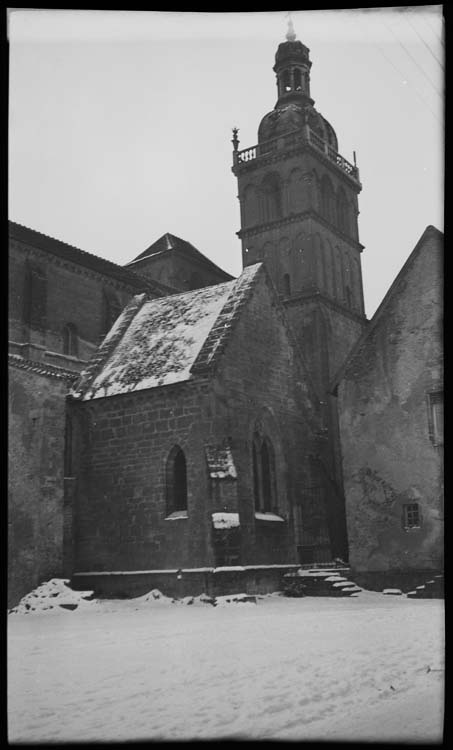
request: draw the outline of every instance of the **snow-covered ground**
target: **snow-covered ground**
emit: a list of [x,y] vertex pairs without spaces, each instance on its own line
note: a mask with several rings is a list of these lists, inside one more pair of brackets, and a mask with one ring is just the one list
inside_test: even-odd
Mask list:
[[[155,592],[133,600],[88,601],[56,581],[44,586],[8,616],[8,732],[10,742],[121,741],[140,739],[214,739],[218,738],[438,742],[442,739],[444,663],[443,600],[415,600],[363,591],[355,598],[314,598],[290,599],[275,594],[257,598],[257,602],[228,602],[226,596],[214,605],[199,599],[173,602]],[[59,607],[58,603],[80,604],[74,611]]]

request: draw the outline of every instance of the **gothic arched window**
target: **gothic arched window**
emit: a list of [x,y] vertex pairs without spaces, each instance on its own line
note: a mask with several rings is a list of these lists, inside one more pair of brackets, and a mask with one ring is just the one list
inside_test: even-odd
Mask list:
[[291,84],[290,71],[286,69],[283,73],[282,79],[283,87],[283,92],[285,93],[291,91]]
[[263,181],[262,186],[264,197],[264,217],[265,221],[272,221],[282,217],[282,190],[281,181],[278,175],[274,173],[266,176]]
[[171,451],[167,459],[166,470],[166,508],[167,516],[176,511],[182,511],[187,510],[187,474],[186,461],[184,453],[180,447],[176,445]]
[[337,194],[336,206],[337,220],[337,224],[339,229],[344,232],[349,232],[349,212],[347,200],[344,192],[342,188],[340,188]]
[[325,218],[333,223],[335,222],[335,196],[333,187],[330,179],[328,176],[324,176],[321,185],[321,198],[322,212]]
[[253,465],[253,478],[255,509],[258,512],[277,512],[277,502],[275,472],[275,458],[272,444],[268,437],[263,437],[255,432],[253,439],[252,451]]
[[259,214],[257,194],[256,189],[254,185],[247,185],[244,190],[242,208],[243,206],[243,224],[247,227],[252,226],[259,223],[260,219]]
[[47,301],[47,282],[45,272],[43,268],[33,263],[29,263],[26,268],[24,295],[24,320],[29,326],[44,328],[46,325]]
[[78,356],[78,340],[77,329],[73,324],[69,323],[64,326],[62,331],[63,349],[63,353],[67,355],[74,356]]

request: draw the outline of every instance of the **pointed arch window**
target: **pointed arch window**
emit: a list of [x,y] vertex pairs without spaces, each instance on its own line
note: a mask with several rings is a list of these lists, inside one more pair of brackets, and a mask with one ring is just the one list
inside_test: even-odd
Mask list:
[[67,355],[77,357],[78,355],[78,338],[76,326],[71,323],[67,323],[63,328],[62,334],[63,348],[63,353]]
[[344,192],[341,188],[338,192],[336,202],[337,224],[339,229],[345,233],[349,231],[349,213],[348,204]]
[[177,511],[187,511],[187,468],[185,455],[180,446],[176,445],[171,451],[167,459],[166,468],[166,512],[168,516]]
[[292,87],[291,86],[291,80],[290,71],[286,69],[283,73],[282,79],[283,87],[283,93],[285,93],[291,91]]
[[278,174],[268,174],[263,181],[262,186],[264,197],[264,215],[265,221],[272,221],[281,218],[283,214],[282,207],[282,190],[281,181]]
[[33,327],[43,328],[46,327],[47,299],[47,283],[46,274],[44,268],[33,263],[27,263],[26,268],[24,290],[24,322]]
[[275,468],[275,456],[273,447],[270,438],[261,436],[255,432],[253,439],[252,451],[253,457],[253,481],[255,508],[255,512],[278,512],[277,503]]

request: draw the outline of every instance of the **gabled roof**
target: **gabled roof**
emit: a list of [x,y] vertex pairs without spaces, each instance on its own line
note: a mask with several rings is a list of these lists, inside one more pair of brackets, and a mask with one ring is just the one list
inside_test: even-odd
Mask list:
[[178,252],[187,257],[202,263],[221,276],[226,280],[231,280],[233,277],[214,263],[190,243],[170,233],[166,233],[133,260],[126,265],[126,267],[148,258],[165,253]]
[[425,247],[427,242],[432,239],[442,243],[444,235],[435,226],[429,225],[427,226],[412,252],[406,261],[387,292],[378,308],[347,357],[332,379],[329,389],[332,393],[345,376],[350,367],[354,364],[355,359],[359,354],[369,338],[387,312],[387,310],[400,290],[401,285],[404,281],[407,274]]
[[9,236],[16,241],[30,245],[55,256],[105,275],[136,289],[147,290],[159,296],[169,293],[170,289],[164,285],[158,283],[141,276],[128,269],[88,252],[79,249],[64,242],[26,227],[13,221],[9,221]]
[[152,388],[190,380],[195,375],[206,371],[213,367],[229,338],[235,323],[260,273],[265,273],[261,263],[246,268],[238,279],[220,284],[162,298],[149,300],[145,295],[137,295],[131,300],[117,320],[87,369],[82,372],[72,391],[73,397],[87,400]]

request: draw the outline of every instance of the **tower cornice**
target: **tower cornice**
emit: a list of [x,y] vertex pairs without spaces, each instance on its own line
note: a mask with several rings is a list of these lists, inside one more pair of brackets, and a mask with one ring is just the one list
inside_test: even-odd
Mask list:
[[312,302],[322,303],[333,310],[342,314],[349,318],[365,324],[369,322],[366,314],[353,309],[348,308],[324,294],[318,289],[314,288],[310,288],[299,293],[283,299],[282,302],[285,307],[295,306]]
[[339,237],[360,252],[365,248],[359,241],[355,240],[341,230],[334,224],[326,219],[316,211],[309,209],[308,210],[282,218],[239,230],[236,234],[240,239],[245,239],[265,233],[273,229],[278,229],[287,225],[301,222],[308,219],[312,219],[318,222],[325,227],[332,231],[332,233]]

